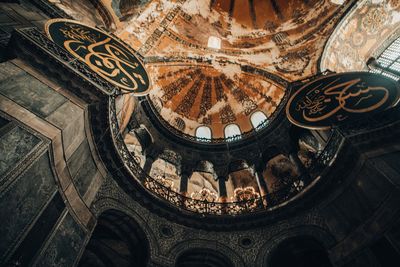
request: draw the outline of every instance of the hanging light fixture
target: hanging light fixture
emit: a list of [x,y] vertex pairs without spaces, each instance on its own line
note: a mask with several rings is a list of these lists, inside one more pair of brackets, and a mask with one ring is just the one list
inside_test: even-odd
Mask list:
[[244,188],[240,187],[236,188],[234,191],[234,198],[239,201],[245,201],[254,199],[258,199],[260,195],[259,194],[259,193],[255,191],[254,187],[249,186]]
[[199,191],[196,191],[191,194],[191,198],[200,200],[210,202],[215,202],[218,197],[216,193],[204,187]]

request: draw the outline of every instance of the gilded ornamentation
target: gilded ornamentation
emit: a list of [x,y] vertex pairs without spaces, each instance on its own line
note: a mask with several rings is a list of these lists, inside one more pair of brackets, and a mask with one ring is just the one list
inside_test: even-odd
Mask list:
[[154,179],[166,187],[176,192],[178,191],[176,187],[175,186],[173,181],[162,176],[158,175],[159,176],[154,177]]
[[185,96],[179,105],[176,110],[176,112],[182,115],[187,115],[190,111],[192,107],[201,86],[205,77],[202,73],[199,78],[194,83]]
[[357,47],[363,46],[365,43],[365,42],[367,39],[364,34],[365,33],[359,32],[355,32],[352,36],[352,44]]
[[203,118],[202,123],[205,125],[210,125],[212,121],[211,116],[207,116]]
[[305,85],[301,88],[289,99],[286,110],[289,120],[296,125],[307,128],[326,128],[350,118],[353,118],[362,114],[381,111],[391,107],[397,103],[399,99],[400,89],[397,83],[389,79],[379,75],[368,73],[345,73],[343,74],[334,74],[321,77]]
[[236,121],[236,119],[235,115],[232,110],[232,108],[228,105],[227,105],[221,109],[220,114],[220,118],[222,123],[225,124],[231,123],[235,121]]
[[186,125],[183,119],[179,117],[178,117],[176,118],[175,119],[175,125],[180,131],[184,131],[186,127]]
[[86,64],[93,71],[99,75],[105,80],[123,90],[140,95],[147,94],[150,86],[150,81],[146,72],[142,64],[130,49],[130,48],[114,37],[100,30],[82,24],[72,20],[58,19],[50,20],[46,25],[46,31],[48,36],[57,44],[65,48],[73,56]]
[[207,111],[212,108],[211,96],[212,90],[211,84],[212,80],[212,78],[207,76],[205,85],[203,89],[203,93],[200,106],[200,111],[199,116],[203,116],[206,115]]
[[390,1],[374,1],[377,3],[371,3],[371,1],[361,1],[344,19],[330,38],[321,59],[321,69],[339,72],[367,70],[366,62],[372,56],[376,57],[380,50],[387,46],[387,42],[393,40],[394,36],[398,36],[400,21],[395,19],[395,14],[399,11],[398,0]]
[[227,98],[225,94],[224,95],[224,90],[221,79],[222,78],[218,77],[213,79],[214,83],[214,85],[216,93],[217,101],[226,100],[227,100]]
[[288,53],[280,59],[277,63],[276,69],[284,73],[304,73],[305,70],[309,64],[311,60],[310,53],[311,52],[306,49],[298,51]]
[[197,71],[192,71],[186,75],[182,77],[181,77],[163,88],[164,94],[162,97],[163,101],[165,102],[170,100],[176,95],[190,83],[194,78],[200,74],[200,70],[195,70]]
[[395,9],[400,8],[400,0],[390,0],[389,2],[391,7]]
[[[258,192],[257,193],[253,187],[249,186],[244,188],[240,187],[235,189],[234,191],[234,195],[232,199],[233,202],[246,203],[247,203],[247,209],[252,210],[257,208],[259,197],[260,199],[260,195]],[[244,207],[241,205],[236,205],[235,209],[233,210],[238,213],[243,212]]]
[[248,115],[252,113],[256,108],[257,110],[257,104],[251,99],[250,99],[248,95],[235,85],[234,81],[230,79],[228,79],[224,74],[220,77],[222,78],[222,82],[226,85],[226,87],[230,89],[235,99],[240,103],[241,103],[245,114]]

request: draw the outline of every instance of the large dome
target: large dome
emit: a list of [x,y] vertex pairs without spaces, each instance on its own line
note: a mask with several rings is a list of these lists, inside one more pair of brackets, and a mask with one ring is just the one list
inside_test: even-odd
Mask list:
[[400,92],[400,0],[17,0],[8,0],[0,2],[0,216],[2,220],[0,248],[0,266],[65,266],[232,267],[265,266],[272,267],[391,266],[400,261],[400,108],[398,104]]
[[[337,149],[338,142],[326,143],[332,133],[327,132],[315,137],[309,132],[293,128],[286,118],[283,109],[292,89],[319,72],[317,64],[327,39],[335,26],[350,5],[336,5],[327,0],[301,1],[297,0],[285,1],[234,1],[156,0],[150,1],[114,0],[101,2],[95,6],[104,23],[103,27],[130,46],[147,71],[150,81],[150,90],[147,96],[138,97],[123,91],[109,99],[108,115],[115,154],[109,157],[110,162],[122,160],[127,173],[115,178],[128,191],[139,184],[152,197],[161,198],[176,208],[207,216],[263,214],[267,209],[282,205],[308,189],[312,182],[319,179],[315,174],[325,167],[327,161],[323,151]],[[90,23],[90,18],[84,17],[84,12],[94,1],[80,3],[80,8],[68,6],[68,0],[58,4],[66,11],[74,8],[73,18]],[[108,126],[96,123],[96,131],[103,132]],[[114,149],[110,147],[103,152],[107,154]],[[97,20],[91,23],[99,26]]]
[[[226,1],[150,1],[142,6],[141,13],[124,19],[123,26],[116,31],[117,35],[138,50],[144,58],[153,82],[150,98],[161,120],[169,124],[177,130],[195,137],[198,127],[205,126],[211,130],[211,137],[215,139],[226,137],[224,130],[230,124],[238,125],[241,134],[249,132],[260,123],[251,121],[251,117],[257,110],[269,118],[275,111],[285,94],[287,81],[292,81],[315,74],[317,70],[316,63],[322,50],[325,40],[331,33],[339,7],[327,1]],[[165,13],[169,15],[162,21],[157,20]]]
[[[149,99],[157,117],[171,128],[186,135],[196,136],[196,130],[203,125],[212,133],[208,138],[219,139],[226,137],[225,128],[233,123],[237,127],[235,133],[246,133],[251,131],[261,123],[263,119],[271,118],[285,94],[288,83],[317,74],[317,63],[325,43],[336,23],[344,12],[344,6],[332,4],[330,0],[319,0],[303,1],[298,0],[282,1],[252,0],[247,1],[217,0],[200,1],[194,0],[181,1],[152,0],[154,1],[108,0],[103,2],[105,11],[108,15],[109,28],[118,36],[139,53],[148,69],[152,83]],[[257,122],[250,118],[255,112],[259,117]],[[82,20],[87,19],[82,13]]]

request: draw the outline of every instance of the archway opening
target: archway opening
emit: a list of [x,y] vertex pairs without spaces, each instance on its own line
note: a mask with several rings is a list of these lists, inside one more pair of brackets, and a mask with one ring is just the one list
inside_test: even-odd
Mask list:
[[185,252],[181,254],[178,258],[175,266],[178,267],[232,267],[233,265],[231,261],[225,256],[215,251],[208,249],[194,249]]
[[112,266],[125,267],[146,267],[149,257],[149,245],[145,234],[136,221],[122,212],[115,210],[109,210],[100,215],[97,224],[82,256],[78,266],[83,267],[107,267]]
[[294,237],[286,240],[281,243],[277,247],[272,253],[268,266],[273,267],[290,267],[294,266],[299,267],[331,267],[332,265],[329,258],[326,250],[320,242],[311,237]]

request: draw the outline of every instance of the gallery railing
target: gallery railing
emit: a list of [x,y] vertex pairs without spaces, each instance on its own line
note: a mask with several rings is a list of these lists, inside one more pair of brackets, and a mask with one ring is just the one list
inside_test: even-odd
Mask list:
[[289,179],[279,190],[257,198],[249,199],[243,201],[229,202],[210,202],[191,198],[173,190],[171,188],[145,173],[137,161],[128,150],[120,133],[116,115],[115,99],[111,97],[109,104],[111,130],[113,135],[113,140],[118,152],[127,168],[134,177],[152,194],[160,198],[169,202],[179,208],[189,211],[203,214],[216,215],[235,215],[265,211],[265,210],[281,204],[290,200],[308,187],[327,167],[331,165],[344,142],[344,138],[338,130],[333,132],[325,148],[314,161],[307,173],[302,174],[298,177]]

